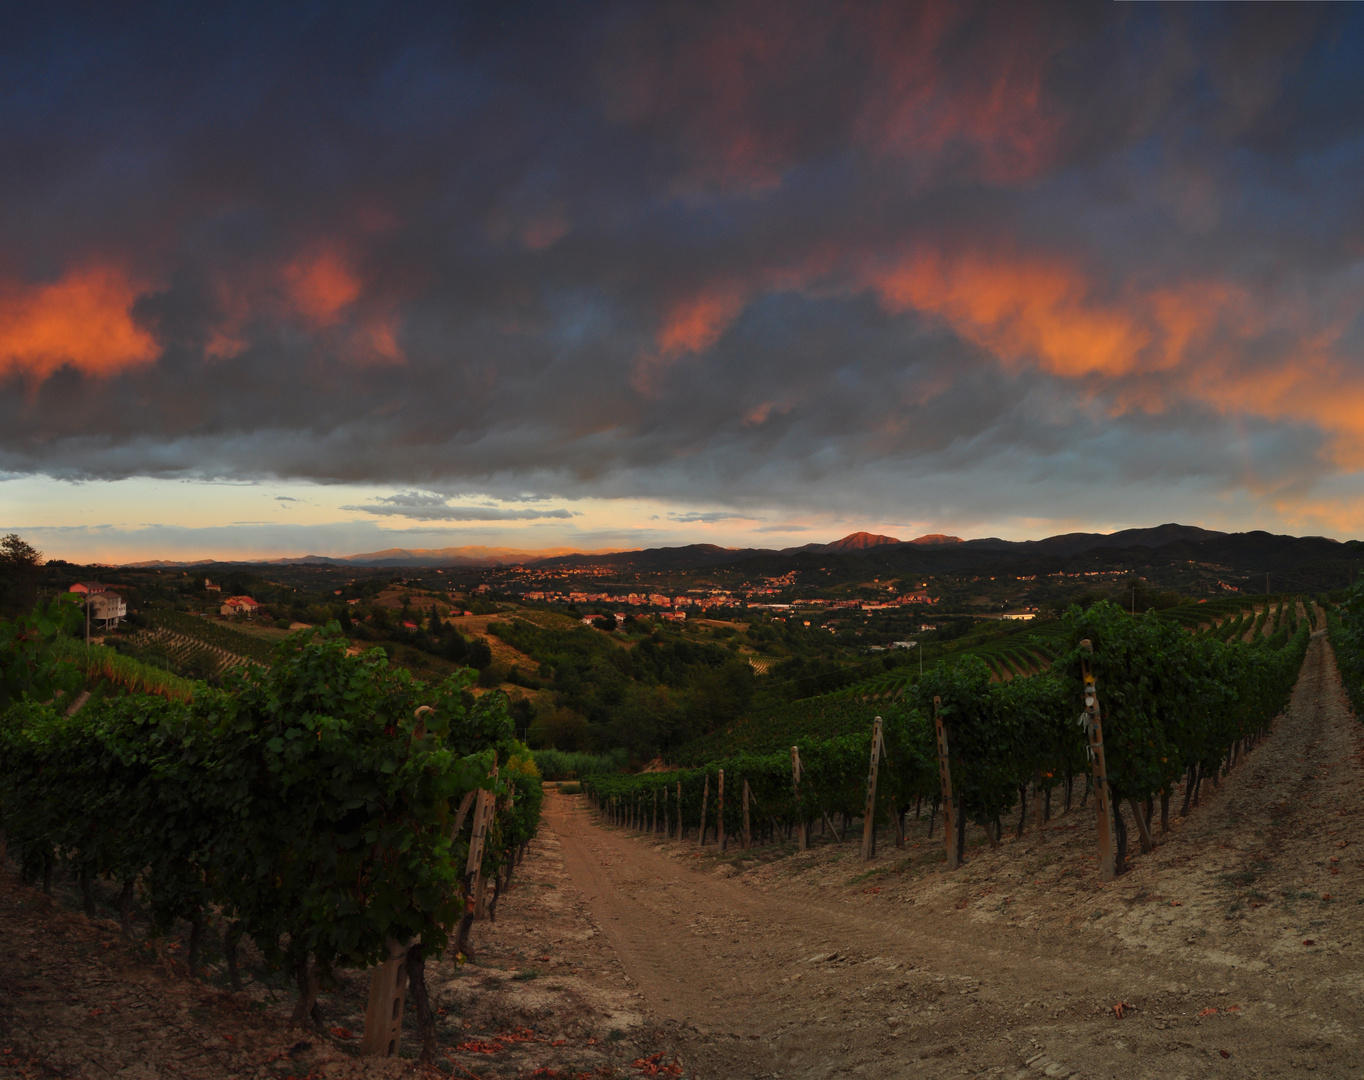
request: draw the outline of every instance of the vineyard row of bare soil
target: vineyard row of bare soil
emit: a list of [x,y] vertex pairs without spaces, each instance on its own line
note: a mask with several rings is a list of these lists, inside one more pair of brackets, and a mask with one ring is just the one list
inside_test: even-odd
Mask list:
[[131,943],[121,938],[111,890],[101,896],[97,918],[82,915],[78,883],[57,879],[50,897],[18,880],[13,861],[0,872],[0,1077],[117,1077],[121,1080],[255,1078],[389,1078],[418,1073],[481,1077],[595,1078],[639,1074],[630,1064],[665,1050],[583,899],[567,885],[556,837],[545,829],[498,905],[496,921],[475,923],[468,962],[427,963],[427,979],[438,1014],[439,1059],[433,1072],[414,1062],[420,1046],[409,1006],[399,1058],[358,1058],[369,984],[368,972],[341,972],[338,985],[320,994],[322,1029],[289,1026],[294,990],[287,973],[269,970],[246,941],[241,945],[245,991],[232,994],[220,948],[207,944],[199,981],[186,975],[187,933],[155,938],[139,912]]
[[[877,860],[861,862],[854,837],[794,855],[774,847],[727,853],[604,825],[581,797],[550,794],[541,831],[493,923],[476,923],[471,963],[427,966],[441,1021],[442,1072],[463,1077],[599,1077],[672,1074],[689,1076],[1160,1077],[1360,1076],[1364,930],[1364,858],[1357,839],[1364,810],[1364,746],[1324,638],[1316,636],[1286,712],[1265,740],[1147,855],[1132,852],[1130,873],[1103,885],[1094,856],[1093,802],[990,851],[979,833],[962,870],[944,870],[940,843],[916,824],[903,851],[884,842]],[[288,983],[252,961],[246,993],[230,994],[214,956],[200,984],[183,976],[183,941],[121,943],[115,923],[62,910],[7,872],[0,874],[0,1075],[150,1078],[388,1076],[414,1068],[410,1060],[361,1062],[353,1053],[365,999],[365,975],[356,972],[323,998],[324,1032],[288,1029]]]
[[1355,952],[1364,946],[1364,858],[1358,843],[1364,778],[1359,725],[1345,701],[1327,642],[1316,636],[1287,710],[1265,741],[1213,790],[1204,785],[1202,805],[1115,883],[1099,881],[1091,804],[992,852],[980,846],[956,874],[942,869],[940,842],[913,835],[906,852],[887,847],[871,865],[859,861],[854,841],[776,860],[698,855],[697,848],[605,826],[586,808],[551,802],[548,823],[562,835],[566,865],[638,987],[697,1075],[815,1077],[844,1075],[1173,1077],[1294,1075],[1300,1070],[1357,1077],[1364,1059],[1359,1042],[1363,977]]

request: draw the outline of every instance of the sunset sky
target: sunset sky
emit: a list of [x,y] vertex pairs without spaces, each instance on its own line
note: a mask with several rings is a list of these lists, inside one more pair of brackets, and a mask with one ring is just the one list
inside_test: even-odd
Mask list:
[[1364,537],[1364,8],[1358,5],[635,3],[593,4],[34,5],[7,13],[0,41],[0,522],[54,557],[88,560],[342,554],[399,546],[619,547],[697,542],[774,547],[833,539],[850,531],[1020,538],[1179,521],[1209,527]]

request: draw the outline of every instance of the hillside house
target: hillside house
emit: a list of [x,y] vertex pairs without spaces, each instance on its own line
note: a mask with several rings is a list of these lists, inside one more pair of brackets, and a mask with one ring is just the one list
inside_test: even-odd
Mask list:
[[85,600],[91,621],[98,624],[104,629],[114,629],[127,615],[126,601],[120,594],[106,591],[87,594]]
[[77,582],[70,586],[68,591],[83,596],[87,596],[108,591],[109,587],[101,583],[95,582]]
[[233,596],[224,601],[220,609],[220,614],[232,617],[243,616],[251,618],[262,605],[249,596]]

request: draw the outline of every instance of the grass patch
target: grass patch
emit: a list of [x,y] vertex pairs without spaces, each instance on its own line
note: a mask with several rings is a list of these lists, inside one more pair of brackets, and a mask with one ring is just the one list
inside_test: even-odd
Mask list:
[[543,780],[574,780],[597,773],[609,773],[623,770],[629,762],[629,752],[624,749],[613,750],[603,754],[573,753],[551,749],[532,751],[532,756]]

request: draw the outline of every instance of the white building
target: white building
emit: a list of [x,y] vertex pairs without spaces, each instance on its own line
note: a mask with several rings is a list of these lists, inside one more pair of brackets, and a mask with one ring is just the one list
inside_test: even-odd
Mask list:
[[126,600],[120,595],[112,592],[104,591],[86,595],[86,602],[91,621],[98,623],[105,629],[113,629],[127,616]]

